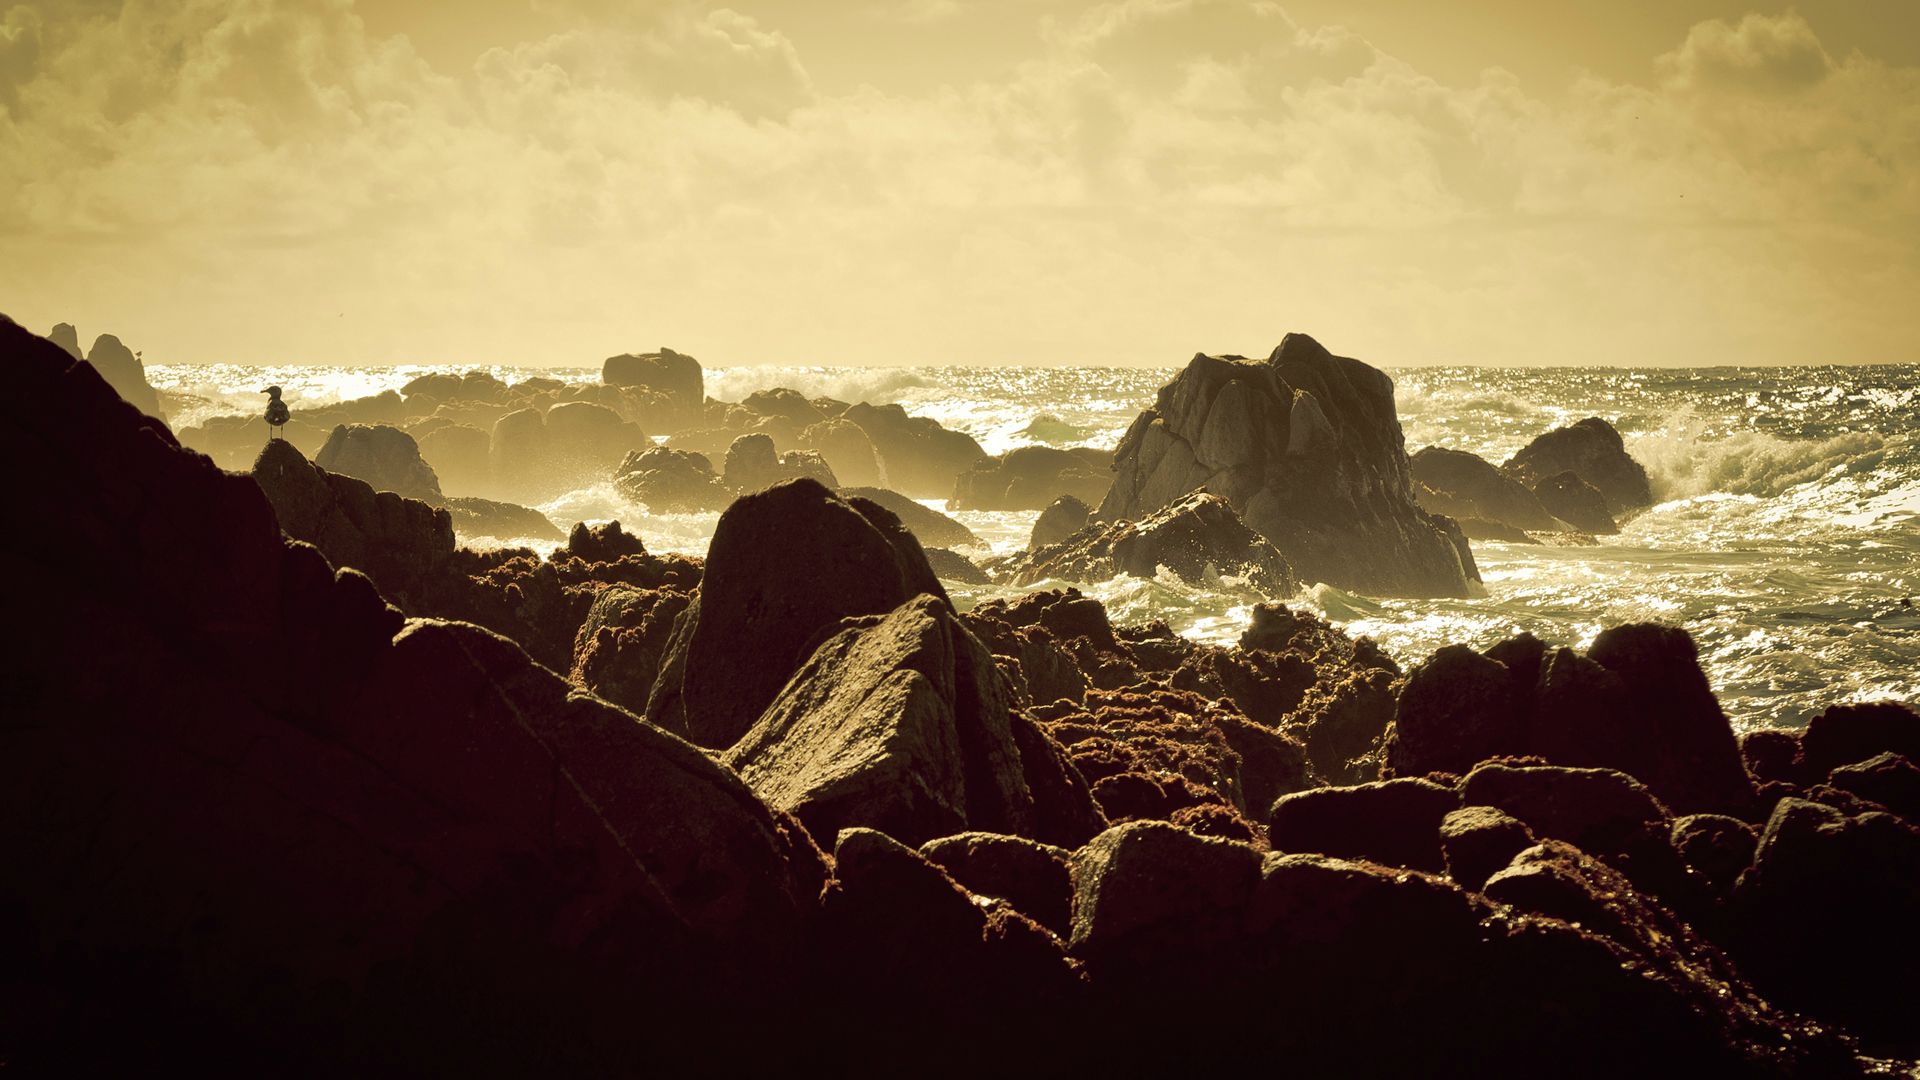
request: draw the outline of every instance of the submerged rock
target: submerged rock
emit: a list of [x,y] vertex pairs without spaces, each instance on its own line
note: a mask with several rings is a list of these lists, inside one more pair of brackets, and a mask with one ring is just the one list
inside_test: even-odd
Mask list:
[[1653,495],[1645,469],[1626,452],[1620,433],[1604,419],[1590,417],[1570,426],[1554,429],[1534,439],[1501,466],[1501,470],[1538,493],[1540,482],[1570,471],[1603,496],[1611,519],[1653,505]]
[[1133,424],[1115,454],[1116,479],[1096,515],[1105,522],[1139,519],[1202,488],[1226,499],[1250,527],[1269,538],[1302,578],[1373,594],[1465,596],[1478,576],[1464,536],[1449,520],[1425,513],[1414,502],[1412,477],[1388,376],[1359,361],[1333,356],[1306,334],[1289,334],[1266,362],[1198,355]]

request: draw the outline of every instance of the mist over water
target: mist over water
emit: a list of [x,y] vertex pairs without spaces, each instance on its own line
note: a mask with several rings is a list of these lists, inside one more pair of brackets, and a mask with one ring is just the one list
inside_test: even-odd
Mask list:
[[[1541,432],[1592,415],[1610,419],[1651,475],[1658,504],[1590,547],[1474,543],[1487,595],[1465,600],[1382,600],[1317,585],[1281,600],[1318,611],[1353,632],[1372,635],[1407,665],[1453,642],[1482,647],[1521,629],[1554,643],[1585,645],[1605,626],[1642,619],[1676,623],[1693,632],[1715,689],[1738,728],[1795,725],[1834,702],[1883,697],[1920,698],[1920,611],[1901,602],[1920,597],[1920,449],[1912,425],[1920,404],[1920,364],[1860,367],[1646,369],[1460,368],[1391,369],[1408,451],[1434,444],[1472,451],[1497,464]],[[707,393],[727,401],[778,385],[847,401],[893,402],[974,436],[990,454],[1027,444],[1111,447],[1176,369],[1024,367],[855,368],[791,367],[708,368]],[[215,415],[256,411],[262,385],[281,384],[294,410],[398,388],[421,373],[472,370],[471,364],[383,367],[152,365],[148,379],[165,394],[176,430]],[[1168,580],[1119,579],[1081,588],[1106,603],[1116,624],[1163,619],[1185,635],[1219,643],[1236,639],[1258,597],[1230,578],[1201,589]],[[539,506],[558,524],[619,518],[657,551],[704,552],[718,514],[651,515],[603,481]],[[958,512],[987,545],[975,557],[1024,548],[1035,514]],[[533,376],[593,382],[599,369],[484,368],[509,383]],[[997,586],[949,586],[962,605],[1015,591]],[[472,545],[519,543],[517,537],[465,538]]]

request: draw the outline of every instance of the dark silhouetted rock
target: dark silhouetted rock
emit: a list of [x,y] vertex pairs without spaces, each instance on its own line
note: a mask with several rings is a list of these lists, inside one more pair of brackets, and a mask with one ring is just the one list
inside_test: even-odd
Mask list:
[[708,512],[727,509],[734,495],[713,471],[710,463],[703,455],[662,447],[629,453],[616,472],[614,480],[616,489],[625,497],[642,504],[654,513]]
[[1814,777],[1824,776],[1836,768],[1867,760],[1882,753],[1892,753],[1920,762],[1920,712],[1910,705],[1892,701],[1868,703],[1832,706],[1810,720],[1801,736],[1803,761],[1809,774]]
[[942,868],[971,893],[1005,900],[1023,914],[1060,935],[1070,934],[1072,887],[1069,871],[1070,850],[1019,837],[985,832],[966,832],[930,841],[921,847],[921,855]]
[[618,520],[591,527],[583,522],[576,522],[567,537],[566,553],[589,562],[611,562],[625,556],[638,556],[647,554],[644,544],[638,536],[626,532]]
[[1579,529],[1593,534],[1613,534],[1619,531],[1606,498],[1597,488],[1569,470],[1534,480],[1532,491],[1540,503],[1554,514]]
[[1515,673],[1502,663],[1464,646],[1444,646],[1412,671],[1400,696],[1394,722],[1387,739],[1386,760],[1395,775],[1416,776],[1434,772],[1464,774],[1485,759],[1520,752],[1530,744],[1522,690],[1530,688],[1534,672]]
[[48,340],[66,351],[72,358],[79,360],[84,358],[80,348],[76,327],[69,323],[61,323],[54,326],[47,336]]
[[1431,513],[1445,514],[1458,520],[1465,530],[1470,519],[1491,523],[1511,530],[1562,531],[1569,525],[1549,511],[1534,493],[1475,454],[1430,445],[1411,456],[1410,463],[1418,504]]
[[86,360],[122,398],[147,415],[164,420],[156,393],[148,382],[140,359],[114,335],[105,334],[98,336],[86,356]]
[[1535,837],[1525,823],[1494,807],[1472,804],[1449,811],[1441,821],[1438,834],[1448,876],[1464,888],[1479,891],[1490,877],[1507,866],[1517,854],[1535,844]]
[[1072,496],[1088,504],[1099,504],[1113,478],[1107,455],[1098,451],[1071,451],[1042,446],[1019,447],[996,457],[983,459],[959,475],[948,504],[954,510],[1013,511],[1042,509],[1059,497]]
[[1298,585],[1285,558],[1267,539],[1245,525],[1225,498],[1198,491],[1158,509],[1137,522],[1091,523],[1059,544],[1026,552],[1003,566],[1017,586],[1052,580],[1096,582],[1122,575],[1155,578],[1163,569],[1193,585],[1218,585],[1224,576],[1242,578],[1246,587],[1263,595],[1290,594]]
[[840,489],[842,497],[860,497],[878,504],[897,516],[925,547],[981,547],[981,540],[964,524],[911,498],[894,491],[882,488],[851,486]]
[[1750,774],[1758,781],[1798,783],[1806,782],[1809,778],[1801,760],[1801,731],[1765,729],[1749,732],[1738,738],[1743,760]]
[[846,409],[843,418],[859,427],[868,437],[879,460],[887,487],[915,498],[947,498],[952,494],[957,476],[988,456],[971,436],[948,430],[930,418],[909,416],[899,404],[873,405],[863,402]]
[[1240,934],[1246,908],[1260,879],[1261,855],[1249,845],[1200,836],[1163,822],[1141,821],[1114,826],[1073,854],[1070,871],[1075,890],[1070,944],[1074,955],[1085,962],[1095,978],[1128,979],[1146,968],[1180,971],[1195,979],[1204,979],[1210,960],[1231,947]]
[[1033,552],[1064,541],[1087,525],[1092,513],[1088,504],[1071,495],[1062,495],[1046,506],[1036,520],[1028,545],[1028,551]]
[[437,505],[444,501],[439,478],[423,458],[420,448],[411,435],[394,427],[382,425],[341,425],[334,428],[323,447],[313,460],[313,464],[334,474],[354,477],[367,482],[377,491],[388,491]]
[[1115,454],[1116,478],[1097,515],[1104,522],[1139,519],[1202,488],[1220,496],[1281,551],[1301,578],[1374,594],[1464,596],[1478,576],[1464,537],[1452,523],[1423,512],[1414,502],[1412,478],[1388,376],[1356,360],[1334,357],[1305,334],[1289,334],[1265,363],[1199,354],[1134,422]]
[[1905,757],[1890,753],[1883,753],[1867,760],[1835,769],[1830,775],[1829,784],[1878,805],[1906,819],[1911,824],[1920,825],[1920,769]]
[[1324,854],[1439,872],[1445,868],[1439,831],[1443,817],[1460,805],[1456,791],[1424,779],[1405,778],[1346,787],[1313,789],[1283,796],[1272,805],[1267,839],[1276,852]]
[[929,547],[924,550],[928,561],[936,576],[943,580],[976,585],[991,584],[993,579],[982,569],[964,556],[945,548]]
[[1671,843],[1686,864],[1699,878],[1710,894],[1716,897],[1725,897],[1731,890],[1739,876],[1751,863],[1757,842],[1756,830],[1744,821],[1726,815],[1694,814],[1675,819],[1670,834]]
[[[1555,429],[1536,438],[1501,466],[1502,470],[1539,494],[1539,482],[1569,471],[1602,493],[1611,519],[1653,505],[1651,488],[1645,469],[1626,452],[1620,434],[1611,424],[1599,418],[1588,418],[1568,427]],[[1548,510],[1563,518],[1567,517],[1548,503]]]
[[616,583],[600,591],[592,603],[575,639],[570,679],[609,701],[637,712],[643,712],[658,674],[675,622],[691,601],[691,593],[672,588],[643,589]]

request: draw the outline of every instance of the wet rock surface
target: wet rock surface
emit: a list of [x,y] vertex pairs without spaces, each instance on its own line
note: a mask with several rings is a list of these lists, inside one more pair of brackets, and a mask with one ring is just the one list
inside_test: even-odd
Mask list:
[[1592,417],[1538,436],[1501,466],[1502,471],[1538,493],[1540,483],[1568,471],[1603,496],[1607,513],[1615,519],[1653,504],[1653,494],[1645,469],[1627,453],[1618,430],[1602,418]]

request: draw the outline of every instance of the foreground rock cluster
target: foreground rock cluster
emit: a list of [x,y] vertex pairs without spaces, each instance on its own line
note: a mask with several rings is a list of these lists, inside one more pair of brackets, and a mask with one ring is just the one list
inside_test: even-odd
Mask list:
[[185,1059],[222,1071],[637,1072],[815,1068],[843,1073],[1227,1070],[1255,1060],[1309,1073],[1869,1076],[1920,1052],[1900,976],[1920,961],[1919,715],[1903,704],[1838,705],[1802,731],[1733,736],[1679,630],[1622,626],[1579,653],[1520,638],[1480,653],[1446,650],[1411,671],[1315,618],[1263,605],[1234,649],[1195,645],[1158,626],[1112,627],[1099,603],[1064,589],[957,611],[897,514],[802,477],[731,503],[705,562],[653,557],[625,530],[578,528],[555,556],[461,553],[445,510],[324,470],[293,446],[268,446],[249,475],[220,471],[57,347],[0,322],[0,354],[19,386],[0,434],[24,497],[64,527],[2,537],[35,631],[16,645],[0,753],[0,955],[8,958],[3,1058],[30,1071],[109,1071]]

